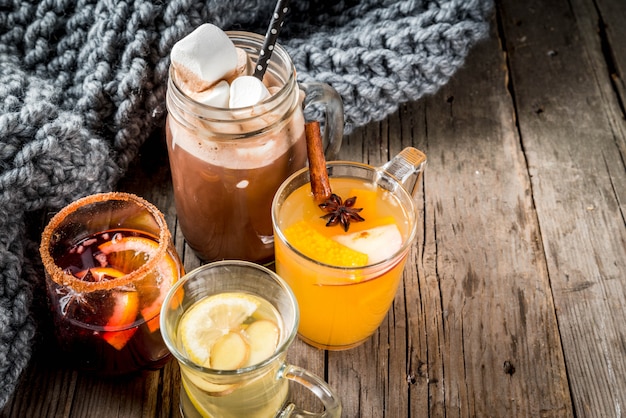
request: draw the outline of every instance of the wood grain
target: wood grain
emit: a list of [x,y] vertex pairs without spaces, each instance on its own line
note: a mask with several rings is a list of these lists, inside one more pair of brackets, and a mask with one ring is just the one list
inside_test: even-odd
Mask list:
[[[377,333],[362,346],[343,352],[324,352],[296,340],[288,353],[288,361],[326,379],[342,399],[345,417],[622,417],[626,408],[626,91],[623,80],[626,69],[626,2],[619,0],[576,0],[532,1],[497,0],[490,37],[472,50],[463,68],[436,94],[402,106],[385,120],[361,128],[345,138],[338,158],[381,165],[409,145],[425,151],[429,160],[414,197],[421,222],[393,306]],[[43,346],[32,361],[13,397],[0,413],[0,417],[178,417],[179,369],[173,360],[164,369],[107,381],[86,375],[57,362],[53,348]],[[201,264],[178,229],[163,133],[157,133],[147,144],[119,188],[139,194],[156,204],[164,213],[187,272]],[[292,396],[303,408],[319,410],[319,402],[301,387],[292,384]]]
[[[622,324],[626,314],[626,238],[623,198],[625,179],[624,160],[615,139],[616,132],[609,122],[619,110],[612,108],[616,102],[607,98],[609,79],[598,76],[598,69],[605,65],[598,54],[589,54],[586,47],[591,47],[590,41],[583,42],[578,26],[590,27],[590,22],[577,20],[565,2],[535,2],[527,9],[514,2],[505,2],[505,6],[522,24],[504,25],[512,67],[512,80],[515,90],[520,130],[528,165],[552,291],[554,298],[575,410],[579,416],[619,416],[626,402],[626,393],[621,386],[626,382],[626,330]],[[549,20],[550,26],[538,24],[536,18],[539,14]],[[530,72],[542,75],[536,79],[527,77]],[[583,20],[589,15],[578,10]]]

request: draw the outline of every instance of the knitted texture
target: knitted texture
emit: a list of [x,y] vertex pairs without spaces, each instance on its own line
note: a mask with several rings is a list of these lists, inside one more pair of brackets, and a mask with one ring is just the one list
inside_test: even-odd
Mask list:
[[[29,360],[35,338],[38,311],[33,309],[33,301],[46,293],[36,240],[27,240],[27,218],[36,211],[54,211],[84,195],[113,189],[150,134],[164,124],[166,80],[171,46],[205,21],[226,29],[246,30],[264,34],[275,0],[178,0],[154,2],[143,0],[0,0],[0,408],[6,403]],[[445,84],[463,62],[470,48],[487,33],[492,0],[293,0],[280,41],[291,54],[301,82],[316,80],[330,84],[343,96],[347,132],[393,113],[400,103],[418,99]]]

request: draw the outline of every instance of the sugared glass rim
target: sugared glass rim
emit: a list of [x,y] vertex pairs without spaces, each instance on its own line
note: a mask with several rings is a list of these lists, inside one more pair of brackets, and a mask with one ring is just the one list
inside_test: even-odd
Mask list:
[[[44,267],[51,280],[60,285],[69,287],[78,292],[90,292],[100,290],[108,290],[127,285],[153,271],[166,255],[171,237],[165,218],[158,208],[144,199],[134,194],[121,192],[110,192],[90,195],[77,200],[66,206],[53,217],[43,231],[40,247],[40,253]],[[68,216],[87,205],[107,202],[110,201],[122,201],[131,202],[143,209],[147,210],[156,222],[159,228],[158,246],[156,251],[147,262],[132,272],[118,278],[96,282],[86,282],[70,274],[65,273],[56,263],[50,252],[51,241],[56,230]]]

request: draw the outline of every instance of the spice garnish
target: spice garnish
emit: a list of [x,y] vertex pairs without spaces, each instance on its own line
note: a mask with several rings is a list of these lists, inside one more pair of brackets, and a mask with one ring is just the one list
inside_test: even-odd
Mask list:
[[328,213],[320,218],[327,220],[326,226],[328,227],[340,224],[347,233],[351,222],[360,222],[366,220],[358,214],[363,208],[354,208],[356,201],[356,196],[351,197],[344,202],[341,197],[332,192],[326,168],[326,163],[324,155],[319,123],[315,121],[306,123],[305,128],[311,187],[314,199],[320,208]]
[[333,193],[332,193],[329,199],[325,202],[317,205],[328,213],[320,218],[327,220],[326,227],[342,224],[343,230],[347,232],[351,222],[360,222],[366,220],[358,214],[364,208],[355,208],[353,207],[356,202],[356,196],[350,197],[344,203],[341,197]]
[[309,164],[310,182],[314,199],[316,203],[322,203],[329,199],[332,193],[327,171],[323,148],[323,141],[321,135],[319,122],[312,121],[305,124],[305,130],[307,149],[307,153]]

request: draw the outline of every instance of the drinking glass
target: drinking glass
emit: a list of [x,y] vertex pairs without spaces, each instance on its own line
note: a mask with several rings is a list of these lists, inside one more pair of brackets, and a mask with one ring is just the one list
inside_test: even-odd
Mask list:
[[[363,208],[359,213],[366,221],[351,223],[349,231],[343,231],[340,226],[325,226],[326,219],[319,219],[327,213],[315,205],[310,186],[310,172],[304,169],[290,176],[278,190],[273,202],[272,215],[275,237],[275,251],[276,271],[291,287],[299,303],[301,314],[299,335],[305,342],[316,347],[331,350],[348,349],[359,345],[375,332],[389,310],[401,279],[408,252],[416,234],[417,214],[413,198],[407,190],[417,183],[427,158],[420,150],[408,147],[380,168],[355,162],[339,161],[327,162],[327,168],[333,192],[340,191],[345,199],[356,194],[355,208],[362,204]],[[345,242],[351,245],[365,249],[355,250],[344,247]],[[366,246],[371,255],[365,255]],[[335,257],[330,260],[322,257]]]
[[[262,266],[250,262],[225,260],[204,265],[188,273],[169,292],[162,307],[161,325],[166,343],[180,365],[182,381],[180,406],[184,417],[243,417],[306,416],[337,417],[341,416],[341,404],[336,394],[324,381],[302,368],[286,363],[286,354],[296,335],[299,317],[298,305],[292,292],[283,280],[273,272]],[[192,350],[188,345],[197,345],[198,339],[189,342],[186,338],[190,326],[184,323],[194,309],[205,309],[199,328],[208,321],[219,322],[210,312],[220,311],[227,304],[222,301],[228,300],[231,307],[238,301],[248,301],[252,298],[263,303],[259,306],[266,306],[265,313],[275,321],[279,332],[275,349],[269,352],[268,357],[247,365],[226,370],[211,367],[194,359],[195,351],[204,349],[202,345]],[[289,380],[303,385],[319,398],[325,410],[319,414],[301,410],[288,396]],[[235,328],[236,335],[250,335],[254,322],[248,318]],[[205,307],[221,300],[224,305],[212,311]],[[210,332],[191,330],[208,339]],[[214,343],[209,357],[213,358],[218,343]]]
[[167,292],[183,273],[183,268],[172,242],[163,214],[152,204],[137,196],[125,193],[103,193],[85,197],[68,205],[54,216],[43,231],[40,252],[45,270],[48,297],[59,345],[71,363],[81,369],[105,375],[118,375],[142,369],[155,369],[163,366],[169,359],[170,355],[161,336],[159,318],[161,305]]
[[[202,260],[240,259],[262,263],[271,262],[273,258],[273,238],[271,218],[271,203],[274,194],[282,182],[292,173],[305,166],[307,162],[303,107],[311,109],[312,114],[324,113],[325,121],[324,140],[327,158],[333,159],[340,147],[343,133],[343,106],[340,96],[329,85],[313,82],[299,85],[296,80],[296,70],[287,52],[278,43],[274,49],[264,80],[271,85],[269,98],[253,106],[231,109],[214,107],[200,103],[185,93],[179,85],[174,68],[170,67],[167,95],[166,137],[179,225],[188,244]],[[264,37],[253,33],[233,31],[226,33],[236,46],[246,51],[253,62],[257,59],[264,42]]]

